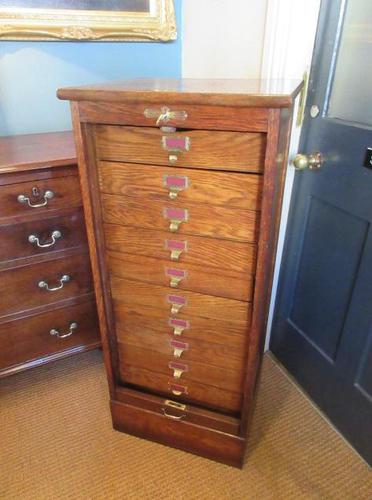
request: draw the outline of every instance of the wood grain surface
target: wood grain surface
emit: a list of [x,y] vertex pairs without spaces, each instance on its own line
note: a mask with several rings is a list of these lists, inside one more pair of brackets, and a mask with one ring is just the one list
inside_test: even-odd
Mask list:
[[[106,248],[116,252],[123,252],[134,255],[157,258],[171,263],[171,251],[166,241],[181,244],[185,249],[181,254],[178,260],[179,264],[205,266],[217,269],[249,274],[254,273],[256,249],[255,245],[240,242],[188,235],[171,234],[167,231],[161,231],[114,224],[104,224]],[[227,260],[226,255],[232,257]]]
[[229,271],[223,271],[205,266],[200,266],[180,264],[175,262],[166,263],[160,260],[147,257],[108,251],[108,255],[109,265],[113,275],[122,278],[146,282],[164,286],[171,286],[172,274],[177,271],[184,273],[184,277],[173,290],[187,290],[219,297],[224,297],[244,301],[250,301],[252,296],[253,280],[253,275],[246,275]]
[[111,224],[122,224],[146,229],[169,230],[171,219],[165,215],[165,211],[173,208],[187,210],[187,221],[181,223],[177,231],[168,233],[171,238],[173,234],[209,236],[216,238],[223,238],[232,240],[252,243],[256,241],[258,236],[257,227],[259,220],[259,212],[229,208],[172,200],[168,202],[139,200],[135,198],[103,194],[101,198],[104,222]]
[[162,138],[166,136],[188,138],[190,142],[190,150],[176,154],[178,158],[176,165],[205,169],[222,170],[232,170],[246,172],[261,172],[263,168],[265,151],[265,135],[258,133],[222,132],[218,131],[212,134],[208,131],[194,130],[170,134],[154,128],[136,127],[126,127],[103,125],[96,125],[95,130],[95,139],[98,158],[102,160],[109,160],[125,162],[164,165],[170,166],[169,157],[170,152],[163,149]]
[[212,205],[249,210],[260,210],[262,183],[262,176],[255,174],[249,175],[238,173],[226,173],[206,171],[185,168],[160,167],[149,165],[130,164],[110,162],[98,162],[98,171],[102,193],[135,197],[143,200],[147,203],[154,201],[169,201],[170,190],[166,184],[172,185],[172,179],[187,183],[187,188],[180,190],[177,194],[177,200],[181,202],[198,202]]
[[129,305],[134,305],[155,307],[170,312],[171,308],[171,304],[167,302],[167,295],[176,295],[185,298],[186,303],[182,308],[182,313],[200,317],[209,318],[226,321],[236,322],[242,325],[246,324],[247,317],[249,313],[249,307],[246,302],[223,298],[186,291],[175,291],[170,288],[118,278],[113,276],[111,280],[111,286],[112,296],[114,300],[119,300]]

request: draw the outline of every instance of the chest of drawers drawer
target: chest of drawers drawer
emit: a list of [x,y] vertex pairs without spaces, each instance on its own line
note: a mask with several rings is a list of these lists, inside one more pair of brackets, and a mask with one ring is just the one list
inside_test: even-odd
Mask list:
[[36,257],[42,255],[78,247],[82,247],[86,246],[85,226],[82,209],[74,209],[71,214],[65,215],[49,216],[41,219],[38,217],[28,221],[15,224],[9,220],[7,223],[0,225],[0,239],[2,243],[0,249],[0,263],[28,257]]
[[60,209],[65,208],[77,207],[81,205],[81,197],[78,177],[75,175],[70,175],[66,177],[58,177],[46,179],[37,179],[27,182],[21,182],[0,187],[0,219],[7,217],[19,217],[25,215],[34,215],[37,213],[40,217],[47,213]]
[[[94,261],[96,289],[102,305],[99,310],[106,346],[106,365],[110,387],[112,416],[115,428],[238,466],[242,465],[248,425],[254,402],[266,325],[283,187],[292,106],[298,87],[285,96],[258,92],[256,85],[245,83],[251,91],[234,82],[168,82],[145,80],[116,86],[61,90],[59,96],[72,100],[74,125],[82,160],[80,165],[85,207],[90,227],[89,242]],[[204,421],[194,416],[195,408],[208,412]]]
[[27,364],[37,365],[41,363],[43,358],[54,356],[57,357],[70,349],[83,350],[85,345],[92,345],[96,346],[100,344],[95,303],[91,300],[77,305],[55,309],[51,311],[22,318],[15,321],[0,323],[0,378],[2,370],[6,370],[8,374]]
[[2,299],[0,305],[0,316],[6,316],[27,310],[44,306],[56,302],[69,299],[77,295],[86,294],[92,291],[92,283],[89,259],[87,253],[75,255],[73,259],[64,257],[37,264],[29,265],[2,271],[0,273],[0,292]]

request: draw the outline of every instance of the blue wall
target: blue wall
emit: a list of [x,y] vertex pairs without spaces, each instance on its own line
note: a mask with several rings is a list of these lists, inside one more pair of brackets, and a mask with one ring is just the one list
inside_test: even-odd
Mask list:
[[0,42],[0,135],[7,135],[65,130],[71,128],[69,104],[56,99],[56,89],[60,87],[86,84],[130,77],[144,77],[148,76],[165,77],[181,77],[181,0],[175,0],[178,36],[177,41],[165,43],[138,43],[118,42],[114,43],[64,42]]

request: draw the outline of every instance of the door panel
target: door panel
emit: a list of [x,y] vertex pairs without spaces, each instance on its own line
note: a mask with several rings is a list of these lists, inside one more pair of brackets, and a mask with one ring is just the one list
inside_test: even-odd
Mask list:
[[[337,113],[338,118],[332,118],[328,112],[330,97],[336,95],[340,81],[344,86],[344,78],[334,74],[334,69],[341,67],[337,64],[339,47],[362,44],[372,59],[372,45],[367,43],[372,37],[372,17],[359,18],[359,29],[364,30],[363,37],[350,38],[350,32],[356,32],[355,17],[349,13],[364,2],[368,11],[367,0],[322,1],[300,148],[306,154],[318,151],[323,154],[324,162],[319,170],[297,172],[295,178],[275,311],[270,348],[340,431],[368,462],[372,464],[372,206],[372,170],[363,166],[366,147],[372,147],[372,127],[359,123],[350,123],[350,114]],[[354,64],[353,69],[359,79],[367,78],[365,64]],[[360,102],[358,91],[351,85],[348,98]],[[310,107],[317,104],[320,111],[317,117],[310,118]],[[364,99],[364,106],[372,101],[372,87],[369,85],[369,100]],[[354,105],[348,102],[348,109]]]

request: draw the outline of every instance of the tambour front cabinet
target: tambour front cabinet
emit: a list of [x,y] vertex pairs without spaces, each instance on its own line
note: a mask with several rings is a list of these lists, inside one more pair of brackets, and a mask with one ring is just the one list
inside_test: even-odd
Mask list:
[[0,137],[0,378],[52,361],[97,347],[100,343],[97,317],[78,175],[73,135],[67,132]]
[[111,400],[112,423],[116,429],[236,466],[242,465],[259,372],[267,316],[293,105],[300,86],[274,82],[277,91],[272,91],[268,81],[133,80],[114,84],[59,90],[59,97],[71,101],[88,235]]

